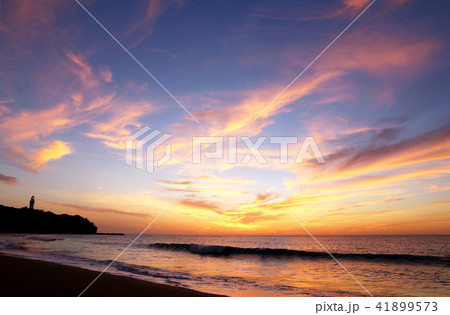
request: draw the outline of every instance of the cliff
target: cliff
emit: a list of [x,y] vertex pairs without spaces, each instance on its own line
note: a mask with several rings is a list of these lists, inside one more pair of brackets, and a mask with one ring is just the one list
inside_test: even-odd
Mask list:
[[49,211],[37,210],[31,210],[25,207],[23,208],[16,208],[0,205],[0,233],[24,233],[47,234],[96,234],[97,228],[94,224],[87,219],[78,215],[56,214]]

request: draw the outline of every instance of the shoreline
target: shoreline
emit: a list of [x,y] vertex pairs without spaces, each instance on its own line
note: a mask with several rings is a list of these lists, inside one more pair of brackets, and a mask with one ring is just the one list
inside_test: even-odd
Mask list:
[[[24,258],[19,256],[15,256],[0,252],[0,268],[2,283],[0,287],[0,296],[7,297],[77,297],[99,274],[99,272],[86,269],[49,262]],[[188,289],[131,278],[124,276],[115,275],[105,272],[83,295],[83,297],[215,297],[220,296]]]

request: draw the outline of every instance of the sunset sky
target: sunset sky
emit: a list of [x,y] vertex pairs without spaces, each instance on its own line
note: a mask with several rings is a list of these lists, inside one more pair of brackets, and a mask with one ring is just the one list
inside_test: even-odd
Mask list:
[[[199,177],[146,233],[291,235],[305,233],[278,202],[314,234],[448,234],[450,230],[450,90],[448,1],[378,0],[291,86],[256,120],[258,116],[371,2],[364,0],[308,1],[283,1],[79,0],[153,76],[189,110],[198,122],[189,115],[75,1],[6,1],[1,2],[0,48],[0,204],[19,207],[26,206],[31,195],[36,195],[36,208],[62,213],[78,214],[95,222],[101,232],[139,233],[194,180]],[[171,135],[172,159],[152,174],[125,163],[125,140],[145,125]],[[254,157],[248,164],[230,164],[227,159],[206,159],[200,164],[192,164],[192,140],[194,136],[232,136],[238,138],[238,162],[249,152],[240,138],[267,136],[261,151],[268,164],[258,164]],[[276,145],[268,143],[271,136],[313,137],[325,159],[324,165],[311,158],[300,164],[293,163],[301,144],[289,144],[289,164],[280,164]],[[163,156],[164,145],[156,155]]]

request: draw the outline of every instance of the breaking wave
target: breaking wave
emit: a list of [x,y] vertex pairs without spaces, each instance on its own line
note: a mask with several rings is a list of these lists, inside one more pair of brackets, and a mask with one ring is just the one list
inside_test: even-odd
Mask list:
[[[209,245],[174,243],[152,243],[147,246],[155,249],[188,252],[199,255],[220,256],[253,255],[263,257],[280,258],[287,257],[311,259],[330,258],[329,254],[325,252],[306,251],[287,249],[263,248],[246,248],[229,246]],[[428,256],[401,254],[382,254],[360,253],[331,253],[336,259],[344,259],[370,261],[383,261],[404,263],[435,264],[450,266],[450,257]]]
[[58,240],[62,240],[64,239],[50,238],[34,236],[30,236],[29,238],[28,236],[28,239],[37,241],[50,242],[56,241]]

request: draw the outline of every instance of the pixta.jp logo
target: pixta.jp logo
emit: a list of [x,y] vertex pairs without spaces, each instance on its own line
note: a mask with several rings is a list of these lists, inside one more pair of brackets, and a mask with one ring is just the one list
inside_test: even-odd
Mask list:
[[171,159],[171,146],[169,143],[165,148],[164,156],[155,161],[155,151],[165,142],[173,136],[166,134],[161,134],[162,132],[156,129],[150,132],[151,128],[147,126],[145,126],[127,139],[126,144],[126,164],[132,165],[135,160],[137,169],[144,169],[144,162],[146,159],[146,171],[153,174],[154,173],[155,165],[159,167],[163,165]]

